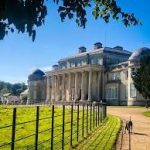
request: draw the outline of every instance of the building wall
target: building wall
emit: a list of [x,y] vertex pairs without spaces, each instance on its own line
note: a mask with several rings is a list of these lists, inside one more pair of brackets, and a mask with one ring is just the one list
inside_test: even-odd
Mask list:
[[135,73],[133,71],[135,70],[136,72],[136,69],[138,66],[130,62],[129,61],[128,68],[129,75],[128,82],[128,105],[145,105],[146,103],[146,102],[142,95],[135,89],[135,96],[132,96],[131,91],[131,89],[133,86],[132,74]]
[[46,81],[44,80],[39,80],[35,81],[28,81],[29,93],[29,100],[31,100],[27,103],[40,103],[46,100]]
[[[137,68],[136,64],[131,64],[128,60],[131,53],[123,50],[117,50],[109,48],[103,48],[98,50],[94,50],[88,53],[87,52],[78,54],[72,57],[67,58],[59,61],[57,67],[56,71],[55,69],[46,73],[46,80],[32,81],[29,82],[29,96],[32,102],[40,102],[46,100],[47,102],[64,101],[81,101],[79,100],[86,101],[97,101],[106,100],[108,104],[113,105],[145,105],[145,100],[138,91],[134,91],[133,83],[131,75],[133,70],[132,68]],[[130,95],[135,94],[134,97]]]

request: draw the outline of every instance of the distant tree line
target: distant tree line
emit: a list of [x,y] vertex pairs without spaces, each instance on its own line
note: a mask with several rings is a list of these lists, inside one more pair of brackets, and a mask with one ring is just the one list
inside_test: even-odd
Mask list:
[[18,83],[12,84],[7,82],[1,81],[0,82],[0,95],[2,95],[6,93],[11,93],[12,95],[19,96],[21,92],[22,92],[27,89],[27,85],[24,83]]

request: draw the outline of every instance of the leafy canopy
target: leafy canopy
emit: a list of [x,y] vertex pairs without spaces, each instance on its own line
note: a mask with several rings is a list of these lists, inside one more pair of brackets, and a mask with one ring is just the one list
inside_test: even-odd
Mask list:
[[[3,39],[8,32],[14,32],[14,29],[19,32],[23,33],[27,32],[29,36],[31,36],[33,41],[35,40],[36,32],[36,27],[38,27],[45,23],[44,22],[44,21],[47,14],[47,7],[44,1],[49,1],[47,0],[0,0],[0,39]],[[91,7],[92,9],[92,13],[95,18],[96,19],[100,18],[102,19],[107,23],[109,22],[110,18],[114,18],[113,19],[122,21],[125,26],[134,25],[136,25],[140,23],[138,19],[137,20],[133,13],[127,13],[123,11],[122,10],[118,5],[116,2],[118,0],[63,0],[53,0],[53,1],[58,7],[58,12],[62,21],[64,21],[67,16],[70,19],[75,18],[77,24],[81,27],[86,28],[85,27],[87,20],[87,8]],[[48,2],[47,3],[48,6]]]
[[135,87],[142,95],[145,99],[150,99],[150,52],[146,52],[145,55],[144,53],[140,60],[140,66],[132,77],[132,78],[134,82]]
[[21,94],[20,93],[27,89],[27,85],[26,85],[23,83],[17,83],[13,84],[6,82],[0,81],[0,95],[2,95],[6,93],[10,93],[17,96]]

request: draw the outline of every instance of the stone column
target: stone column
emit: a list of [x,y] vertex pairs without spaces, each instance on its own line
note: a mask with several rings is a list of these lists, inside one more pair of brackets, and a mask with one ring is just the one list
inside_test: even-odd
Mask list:
[[62,77],[62,100],[65,101],[66,101],[66,93],[65,86],[66,88],[65,83],[65,74],[63,74]]
[[102,72],[98,71],[98,83],[97,87],[98,89],[97,90],[98,94],[97,92],[98,96],[96,97],[98,97],[98,101],[100,101],[100,97],[101,89],[100,83],[101,85],[101,73]]
[[106,98],[105,97],[105,81],[104,70],[102,70],[102,99]]
[[52,75],[52,91],[51,89],[52,93],[51,91],[51,98],[53,102],[55,99],[55,77],[56,76]]
[[89,77],[88,90],[88,101],[92,101],[92,71],[90,69],[89,73]]
[[46,92],[47,90],[46,95],[46,102],[49,102],[50,100],[50,78],[51,77],[47,76],[47,87]]
[[79,100],[78,99],[78,73],[76,71],[75,76],[75,101]]
[[54,101],[56,101],[56,93],[57,85],[56,81],[57,79],[56,75],[54,75]]
[[69,73],[68,76],[69,80],[68,78],[68,88],[69,94],[68,99],[69,97],[68,101],[71,101],[71,97],[72,99],[71,95],[72,97],[71,93],[72,95],[71,91],[72,93],[71,88],[71,73]]
[[85,87],[86,89],[85,84],[85,72],[82,72],[82,76],[81,85],[81,100],[85,100]]
[[60,99],[60,75],[57,75],[56,86],[56,94],[55,92],[56,96],[57,101],[61,100]]

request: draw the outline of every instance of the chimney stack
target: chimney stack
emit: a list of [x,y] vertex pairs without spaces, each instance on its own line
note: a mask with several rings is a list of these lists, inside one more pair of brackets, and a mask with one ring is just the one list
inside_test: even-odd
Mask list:
[[79,53],[87,52],[86,51],[86,47],[82,46],[80,47],[79,48]]
[[102,48],[102,43],[100,42],[98,42],[94,44],[94,50]]

